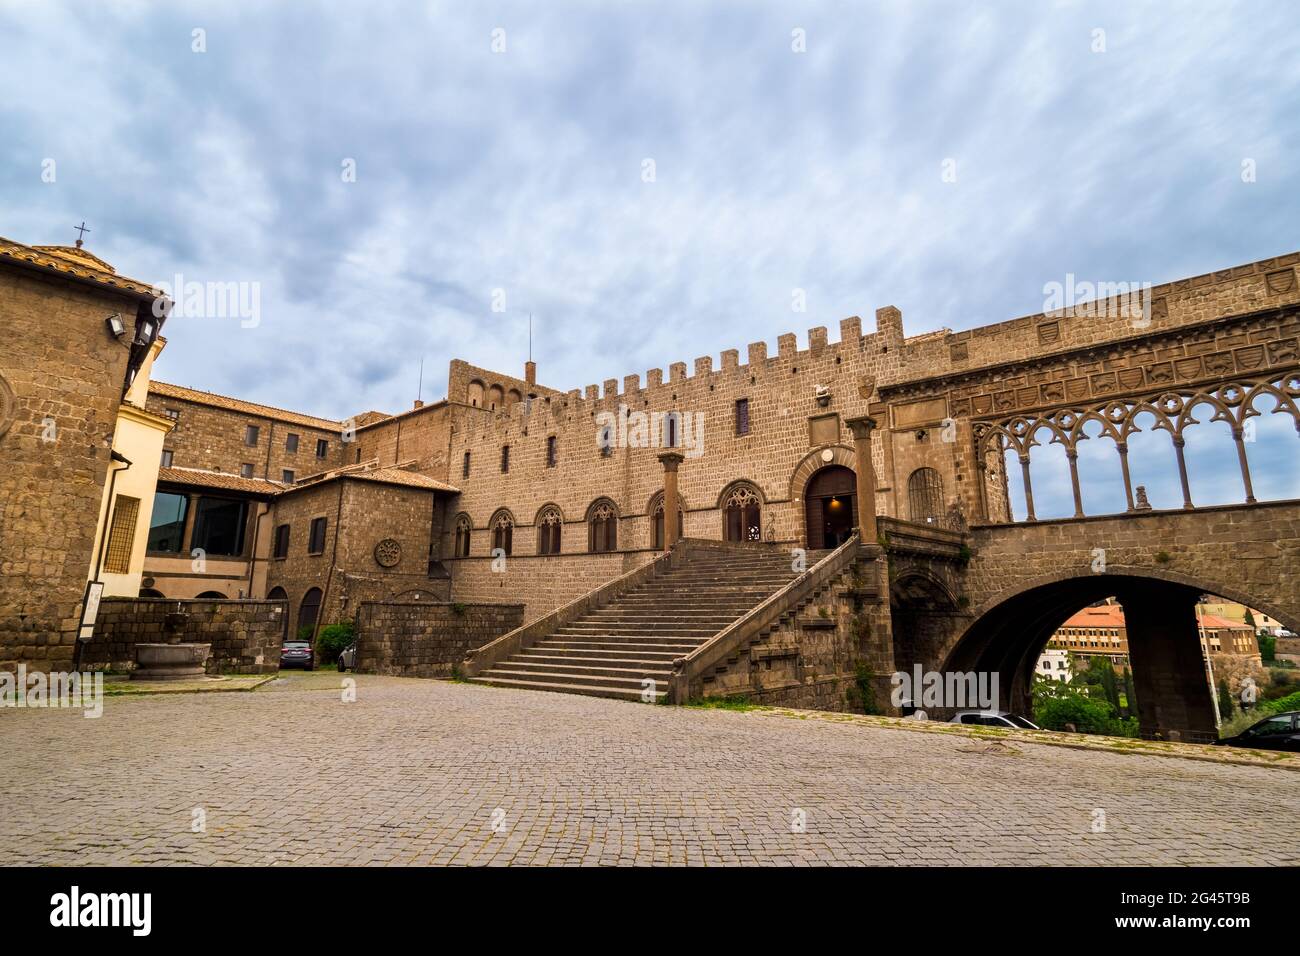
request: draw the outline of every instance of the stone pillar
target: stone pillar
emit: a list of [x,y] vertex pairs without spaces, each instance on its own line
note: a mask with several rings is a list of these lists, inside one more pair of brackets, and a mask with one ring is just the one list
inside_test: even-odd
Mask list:
[[872,417],[864,416],[845,420],[854,437],[858,528],[860,533],[860,542],[866,544],[876,544],[878,537],[876,514],[875,491],[876,483],[872,461],[871,446],[871,434],[878,424]]
[[685,457],[679,452],[666,452],[658,455],[658,459],[664,466],[664,540],[665,550],[671,549],[681,536],[681,530],[678,524],[680,506],[678,492],[678,467]]
[[1135,583],[1118,596],[1124,609],[1128,648],[1137,699],[1140,734],[1145,738],[1192,742],[1210,742],[1217,738],[1215,703],[1200,639],[1195,607],[1198,593],[1185,587],[1152,581]]

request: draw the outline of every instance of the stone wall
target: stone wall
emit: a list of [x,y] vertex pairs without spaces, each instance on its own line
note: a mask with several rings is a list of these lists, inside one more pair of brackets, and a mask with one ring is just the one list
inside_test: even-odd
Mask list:
[[46,278],[7,264],[0,264],[0,442],[0,664],[0,668],[11,669],[20,661],[39,669],[63,668],[71,664],[78,612],[91,565],[94,540],[129,353],[105,328],[105,316],[119,312],[131,328],[138,305],[121,294],[58,278]]
[[[175,411],[174,428],[165,439],[164,448],[173,452],[173,466],[240,474],[242,464],[251,464],[253,476],[281,482],[285,470],[293,471],[295,480],[352,462],[353,450],[343,439],[343,426],[301,415],[268,408],[263,409],[216,395],[209,400],[191,400],[181,396],[190,391],[159,382],[151,387],[145,407],[160,416]],[[246,444],[246,428],[251,425],[259,428],[256,444]],[[328,442],[327,456],[319,459],[315,453],[318,438]],[[296,451],[289,451],[290,435],[298,436]],[[213,403],[218,401],[241,406],[232,408]]]
[[882,560],[860,559],[741,653],[703,685],[705,697],[743,696],[756,703],[831,711],[862,711],[861,702],[855,694],[859,665],[872,676],[875,712],[889,713],[890,676],[895,669],[893,653],[886,563]]
[[[531,621],[543,616],[620,576],[653,560],[659,553],[647,550],[601,554],[517,555],[505,560],[500,570],[493,570],[493,558],[475,557],[446,561],[452,573],[452,598],[457,601],[521,601],[525,607],[525,620]],[[531,532],[516,530],[516,542],[519,535]],[[486,537],[487,531],[474,533]]]
[[[448,600],[451,582],[439,568],[431,578],[429,568],[430,542],[439,538],[444,520],[441,504],[430,490],[393,485],[361,478],[342,478],[304,487],[276,496],[271,533],[282,523],[290,526],[288,556],[269,560],[267,588],[283,588],[289,603],[290,633],[297,633],[302,599],[310,588],[320,588],[324,595],[319,620],[324,625],[351,619],[360,604],[367,601],[400,600]],[[327,518],[325,547],[321,554],[308,554],[310,524],[318,516]],[[397,542],[384,556],[388,564],[381,564],[376,550],[380,542]]]
[[167,643],[167,616],[179,611],[190,615],[182,639],[187,642],[211,643],[212,651],[206,666],[207,673],[271,673],[277,671],[284,628],[285,602],[244,600],[181,600],[109,597],[102,600],[94,636],[84,649],[82,663],[84,668],[126,671],[134,669],[136,643]]
[[471,651],[522,625],[525,607],[521,604],[383,603],[362,603],[357,614],[357,670],[361,672],[410,677],[449,677]]

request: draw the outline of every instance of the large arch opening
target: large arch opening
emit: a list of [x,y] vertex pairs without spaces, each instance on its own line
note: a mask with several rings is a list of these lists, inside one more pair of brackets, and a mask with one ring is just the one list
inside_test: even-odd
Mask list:
[[[1146,738],[1211,743],[1224,727],[1250,714],[1243,695],[1248,680],[1266,698],[1271,680],[1255,619],[1268,616],[1248,597],[1217,586],[1168,573],[1112,568],[1106,572],[1032,582],[986,604],[943,657],[942,673],[997,674],[999,707],[1032,718],[1063,693],[1043,683],[1087,685],[1082,696],[1110,702],[1112,723],[1075,729],[1101,733],[1137,733]],[[1099,712],[1080,706],[1080,721]]]

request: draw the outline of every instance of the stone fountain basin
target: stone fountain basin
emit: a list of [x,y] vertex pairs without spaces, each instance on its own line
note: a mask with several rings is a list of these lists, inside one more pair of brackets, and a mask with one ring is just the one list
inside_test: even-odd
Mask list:
[[204,665],[210,654],[211,643],[181,643],[173,644],[141,643],[136,645],[136,668],[130,676],[135,680],[186,680],[205,676]]

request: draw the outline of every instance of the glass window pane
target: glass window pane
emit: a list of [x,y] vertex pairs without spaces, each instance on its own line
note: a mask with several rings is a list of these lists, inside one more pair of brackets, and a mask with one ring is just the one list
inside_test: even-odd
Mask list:
[[192,544],[194,548],[201,548],[210,556],[238,556],[242,551],[246,506],[245,501],[202,497],[197,504]]
[[149,551],[169,553],[180,553],[183,549],[182,537],[186,518],[188,499],[185,495],[163,492],[158,492],[155,497],[147,547]]

